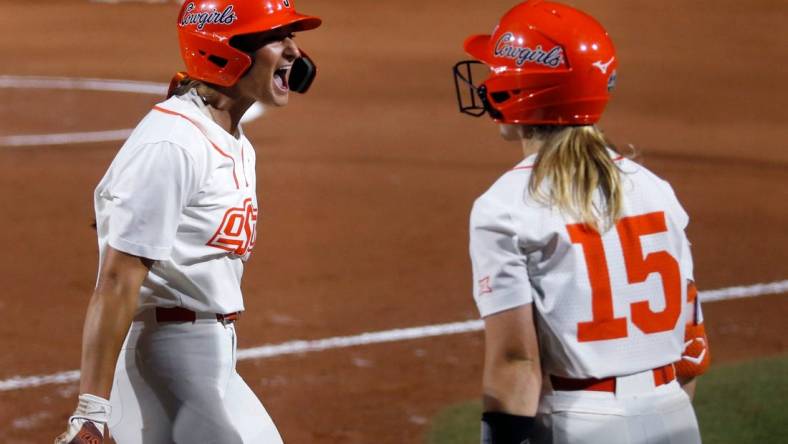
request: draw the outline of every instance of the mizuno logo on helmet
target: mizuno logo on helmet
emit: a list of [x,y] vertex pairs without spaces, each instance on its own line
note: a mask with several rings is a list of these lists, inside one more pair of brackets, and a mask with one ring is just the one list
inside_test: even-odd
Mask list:
[[558,46],[546,51],[539,44],[534,48],[530,48],[526,46],[514,46],[516,39],[513,33],[505,33],[497,41],[494,52],[495,57],[514,59],[518,67],[522,67],[526,63],[533,63],[543,65],[552,68],[556,68],[562,65],[564,60],[562,47]]
[[233,5],[229,5],[221,12],[215,9],[208,12],[192,12],[195,8],[194,2],[192,2],[187,5],[182,18],[180,22],[180,26],[197,25],[197,30],[202,30],[207,24],[230,25],[234,23],[237,19],[237,15],[235,14]]
[[283,0],[283,2],[284,6],[289,8],[291,6],[290,1],[291,0]]
[[592,66],[597,67],[602,73],[603,74],[607,74],[607,71],[611,63],[614,61],[615,57],[611,57],[611,58],[608,62],[604,63],[602,61],[598,61],[593,63]]

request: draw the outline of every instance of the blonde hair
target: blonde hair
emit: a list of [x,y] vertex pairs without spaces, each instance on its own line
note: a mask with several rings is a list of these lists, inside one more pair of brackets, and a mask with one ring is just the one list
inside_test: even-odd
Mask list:
[[179,96],[190,93],[193,89],[201,99],[204,104],[215,104],[221,93],[211,86],[200,80],[194,79],[190,77],[185,73],[177,73],[172,80],[167,95],[168,99],[173,96]]
[[[537,137],[544,141],[537,155],[528,187],[529,192],[537,201],[546,205],[557,207],[560,211],[592,227],[601,233],[616,224],[621,215],[623,197],[620,170],[618,166],[610,156],[608,149],[618,152],[599,128],[593,125],[586,126],[547,126],[529,127],[530,137]],[[599,205],[595,204],[594,199],[597,189],[600,195]]]

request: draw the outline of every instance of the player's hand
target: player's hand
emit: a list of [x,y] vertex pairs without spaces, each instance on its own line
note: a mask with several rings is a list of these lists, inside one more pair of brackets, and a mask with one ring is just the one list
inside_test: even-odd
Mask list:
[[[67,431],[62,434],[55,439],[55,444],[103,444],[103,434],[100,428],[103,429],[104,425],[100,424],[98,427],[94,422],[87,420],[77,420],[75,421],[70,421]],[[81,427],[77,428],[80,423]]]
[[108,422],[110,414],[110,405],[108,400],[92,395],[84,394],[79,397],[78,407],[69,419],[67,430],[55,439],[54,444],[103,444],[104,440],[103,437],[105,424]]

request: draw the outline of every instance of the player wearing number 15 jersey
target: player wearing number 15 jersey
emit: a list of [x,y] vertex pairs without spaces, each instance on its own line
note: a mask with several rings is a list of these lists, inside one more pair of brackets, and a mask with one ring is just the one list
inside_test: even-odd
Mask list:
[[[479,61],[461,62],[454,68],[461,111],[474,115],[489,114],[499,125],[504,139],[521,142],[526,159],[504,175],[473,204],[470,227],[470,250],[473,268],[474,298],[485,323],[484,412],[482,419],[482,443],[698,443],[700,438],[690,399],[694,379],[710,362],[700,309],[693,283],[693,264],[685,232],[689,219],[668,183],[614,150],[596,124],[616,83],[618,59],[609,36],[597,21],[576,9],[552,2],[529,0],[507,12],[492,35],[471,36],[464,48]],[[473,83],[474,68],[489,68],[489,74],[481,84]],[[470,88],[470,104],[462,100],[461,84]]]

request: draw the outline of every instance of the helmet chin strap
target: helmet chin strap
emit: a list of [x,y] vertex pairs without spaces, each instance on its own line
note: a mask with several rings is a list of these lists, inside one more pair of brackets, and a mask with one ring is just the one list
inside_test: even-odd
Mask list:
[[492,118],[496,120],[503,120],[503,114],[499,110],[495,108],[490,104],[489,99],[487,93],[487,89],[486,85],[480,85],[476,90],[484,109],[490,116]]

